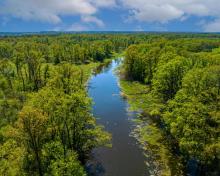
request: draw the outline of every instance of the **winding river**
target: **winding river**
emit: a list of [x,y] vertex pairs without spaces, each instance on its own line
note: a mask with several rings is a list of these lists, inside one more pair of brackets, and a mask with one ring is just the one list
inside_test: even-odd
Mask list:
[[106,67],[98,74],[92,77],[89,83],[89,94],[92,99],[94,103],[93,108],[93,112],[94,116],[98,118],[98,123],[104,126],[106,130],[112,134],[112,148],[98,148],[93,150],[91,159],[86,166],[90,176],[144,176],[149,175],[146,169],[145,162],[145,158],[135,138],[131,137],[130,134],[133,128],[134,128],[134,124],[131,120],[135,117],[135,113],[127,112],[128,106],[126,101],[120,95],[120,89],[118,85],[118,78],[114,72],[115,68],[121,63],[118,60],[114,60]]

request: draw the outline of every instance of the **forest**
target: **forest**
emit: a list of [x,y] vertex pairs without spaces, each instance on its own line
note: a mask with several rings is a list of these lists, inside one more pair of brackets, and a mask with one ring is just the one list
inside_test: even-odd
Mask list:
[[88,94],[88,82],[95,70],[120,54],[124,59],[117,71],[120,81],[122,96],[126,97],[131,109],[140,113],[134,123],[138,124],[134,132],[143,151],[147,151],[155,162],[151,163],[157,170],[154,175],[183,175],[190,174],[193,163],[197,175],[210,175],[216,176],[220,174],[220,141],[219,136],[220,130],[219,126],[220,120],[220,34],[169,33],[106,33],[86,33],[70,34],[66,33],[19,35],[11,36],[4,35],[0,37],[0,175],[9,176],[58,176],[62,175],[69,176],[88,176],[85,165],[93,149],[100,147],[111,147],[112,136],[105,128],[96,121],[96,117],[91,113],[93,101]]
[[87,96],[86,85],[87,81],[91,74],[92,70],[98,66],[104,59],[111,57],[113,50],[120,49],[115,43],[114,48],[110,40],[100,40],[95,36],[63,36],[35,36],[13,37],[2,37],[0,43],[0,129],[0,175],[72,175],[86,175],[83,165],[90,151],[95,147],[109,144],[110,138],[110,134],[104,131],[102,126],[96,124],[96,121],[90,112],[91,106],[91,99]]
[[151,151],[151,157],[160,161],[155,166],[161,170],[160,175],[186,175],[189,171],[190,164],[195,163],[197,175],[219,175],[220,157],[219,125],[220,115],[220,40],[216,38],[200,38],[195,39],[189,38],[166,38],[140,44],[130,46],[126,51],[125,58],[122,66],[120,72],[122,79],[121,86],[125,95],[129,100],[132,105],[133,110],[138,110],[141,112],[138,122],[140,126],[136,130],[140,142],[145,150]]

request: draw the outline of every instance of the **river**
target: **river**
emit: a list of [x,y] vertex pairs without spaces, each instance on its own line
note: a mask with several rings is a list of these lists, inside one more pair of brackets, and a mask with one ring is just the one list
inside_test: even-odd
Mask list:
[[114,72],[115,68],[121,63],[117,60],[113,60],[110,65],[105,68],[98,74],[92,77],[89,83],[89,94],[92,99],[94,103],[93,108],[93,113],[96,118],[98,123],[104,126],[106,130],[112,134],[112,148],[108,148],[104,147],[95,149],[93,150],[91,159],[87,165],[87,169],[89,173],[89,176],[144,176],[149,175],[146,169],[145,162],[145,158],[142,151],[138,145],[136,139],[129,135],[134,127],[132,120],[136,116],[136,114],[128,111],[128,105],[126,101],[120,95],[120,89],[118,85],[118,77]]

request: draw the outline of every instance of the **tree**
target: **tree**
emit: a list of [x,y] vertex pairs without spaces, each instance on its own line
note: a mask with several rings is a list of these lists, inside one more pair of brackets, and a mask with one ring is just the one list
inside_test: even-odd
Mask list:
[[166,123],[170,129],[171,132],[179,143],[180,148],[185,154],[184,156],[187,158],[196,158],[200,162],[205,165],[209,163],[219,159],[219,150],[217,149],[220,143],[219,138],[218,140],[220,118],[219,113],[219,102],[220,98],[219,89],[219,83],[220,78],[219,74],[220,66],[213,66],[211,67],[206,67],[202,69],[194,69],[187,73],[183,80],[183,87],[176,95],[174,99],[168,103],[168,110],[165,112],[164,117]]
[[166,101],[173,98],[179,89],[181,89],[182,85],[182,79],[185,73],[187,72],[188,68],[186,64],[185,63],[185,58],[180,57],[176,57],[175,60],[173,59],[169,62],[164,65],[160,66],[162,67],[157,68],[157,71],[154,76],[153,81],[153,91],[165,101]]
[[49,143],[48,143],[44,145],[42,153],[43,155],[44,161],[44,165],[48,167],[46,167],[46,173],[43,175],[48,176],[57,176],[61,175],[72,176],[84,176],[86,175],[84,170],[77,158],[78,158],[76,153],[69,150],[66,155],[64,155],[63,148],[61,143],[57,141]]
[[[41,150],[44,143],[47,138],[47,130],[48,116],[40,110],[32,107],[30,106],[25,106],[21,111],[19,114],[18,122],[17,123],[17,127],[19,131],[19,136],[21,141],[25,147],[26,150],[29,156],[27,156],[27,160],[30,160],[26,163],[28,164],[29,172],[31,171],[35,172],[36,170],[40,176],[43,176],[43,170],[41,154]],[[33,159],[32,161],[32,157],[33,155]],[[36,168],[37,170],[34,169]]]

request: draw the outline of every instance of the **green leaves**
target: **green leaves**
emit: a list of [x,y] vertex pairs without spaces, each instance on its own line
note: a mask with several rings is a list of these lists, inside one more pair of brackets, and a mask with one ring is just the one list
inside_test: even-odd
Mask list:
[[24,158],[24,148],[18,146],[16,142],[12,139],[10,139],[5,142],[5,143],[0,145],[0,166],[1,164],[0,171],[0,175],[19,176],[23,176],[24,174],[22,167],[22,163]]
[[30,37],[13,38],[9,40],[0,41],[0,132],[0,165],[1,163],[0,175],[55,175],[71,175],[84,176],[86,175],[82,165],[94,147],[110,145],[111,136],[106,132],[102,126],[97,125],[95,119],[91,113],[91,100],[88,96],[86,89],[86,84],[94,69],[101,63],[89,63],[92,61],[102,61],[107,57],[111,57],[113,49],[112,43],[107,40],[101,41],[90,39],[86,43],[74,40],[69,36],[45,37]]
[[157,72],[155,72],[153,80],[153,89],[158,96],[161,96],[162,99],[166,101],[173,98],[178,90],[181,89],[182,85],[182,79],[184,75],[187,71],[188,69],[185,64],[185,60],[187,59],[181,57],[177,57],[175,58],[163,65],[157,68]]
[[86,175],[84,170],[80,163],[79,164],[78,158],[76,153],[70,150],[69,150],[64,157],[63,152],[63,148],[61,143],[57,141],[53,142],[51,142],[44,145],[42,153],[43,157],[43,160],[46,171],[45,176],[56,176],[63,175],[70,176],[74,175],[79,176],[84,176]]
[[[171,162],[162,157],[164,153],[168,157],[170,151],[173,155],[177,154],[184,158],[186,163],[189,159],[196,159],[200,164],[211,168],[216,166],[220,159],[220,154],[217,148],[219,145],[219,131],[220,83],[220,68],[219,49],[215,48],[220,46],[217,41],[208,41],[208,39],[200,40],[196,39],[191,41],[187,39],[176,39],[164,41],[160,40],[163,44],[154,42],[147,44],[142,44],[130,46],[127,50],[123,66],[125,73],[125,78],[134,82],[121,81],[121,85],[123,90],[123,94],[127,97],[132,108],[140,111],[142,115],[146,116],[140,125],[142,127],[138,131],[138,138],[146,151],[148,150],[148,145],[154,144],[157,146],[161,144],[162,150],[164,142],[159,140],[164,137],[169,144],[167,152],[159,151],[153,153],[159,153],[164,163]],[[149,123],[149,116],[156,124],[156,126]],[[203,42],[207,40],[207,43]]]
[[[178,92],[174,100],[170,101],[168,105],[169,112],[165,112],[164,117],[165,121],[170,127],[171,132],[176,138],[179,142],[180,147],[184,152],[189,154],[189,157],[194,157],[198,159],[203,162],[209,162],[210,158],[210,155],[206,153],[206,148],[211,145],[215,145],[218,141],[219,125],[219,117],[216,116],[218,111],[219,103],[219,88],[218,84],[219,76],[219,66],[214,66],[210,67],[206,67],[202,69],[194,69],[187,73],[183,80],[183,86],[182,90]],[[218,156],[217,152],[215,155]]]

